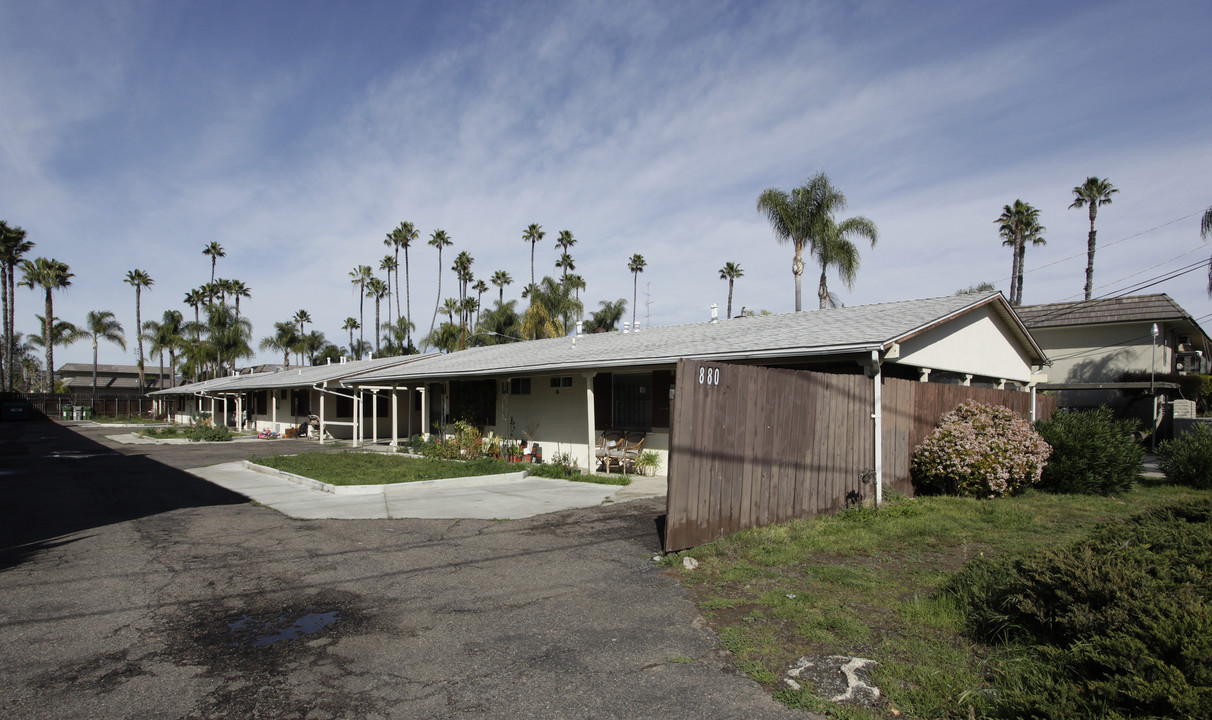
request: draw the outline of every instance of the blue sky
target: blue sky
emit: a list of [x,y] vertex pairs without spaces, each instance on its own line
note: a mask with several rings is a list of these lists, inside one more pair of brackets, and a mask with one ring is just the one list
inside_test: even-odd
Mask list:
[[[25,227],[39,254],[66,261],[77,277],[56,303],[56,315],[80,323],[89,309],[112,309],[134,337],[134,298],[125,271],[144,268],[157,283],[144,297],[144,318],[184,307],[184,292],[209,280],[209,260],[200,250],[214,239],[227,249],[217,274],[245,281],[253,295],[242,304],[258,340],[301,307],[339,344],[343,320],[359,311],[347,274],[357,264],[379,265],[387,231],[409,219],[423,235],[410,252],[412,316],[427,331],[436,296],[437,253],[424,242],[440,227],[455,241],[443,256],[443,296],[451,295],[453,254],[468,250],[478,279],[504,268],[516,279],[505,295],[517,297],[531,270],[523,230],[536,221],[549,235],[536,249],[536,274],[555,274],[555,235],[572,230],[576,271],[587,279],[586,308],[632,294],[627,258],[641,252],[649,265],[639,278],[640,317],[659,325],[703,321],[728,292],[717,271],[728,260],[743,265],[733,307],[792,311],[791,248],[778,244],[754,203],[767,186],[789,190],[822,170],[848,196],[846,215],[866,215],[881,229],[852,290],[830,276],[830,287],[849,305],[944,295],[985,280],[1008,293],[1011,253],[1000,245],[993,220],[1018,197],[1039,207],[1048,245],[1027,249],[1026,303],[1081,299],[1088,215],[1068,208],[1072,188],[1091,175],[1109,178],[1121,192],[1099,212],[1096,296],[1212,255],[1199,236],[1199,214],[1212,203],[1207,176],[1212,163],[1212,94],[1205,43],[1212,7],[1202,3],[613,2],[609,3],[39,2],[0,0],[0,98],[0,219]],[[1211,313],[1206,271],[1198,270],[1141,291],[1168,293],[1199,319]],[[18,290],[18,329],[36,333],[37,293]],[[92,360],[82,343],[56,352],[56,362]],[[805,271],[805,308],[814,307],[817,269]],[[132,353],[103,346],[102,362],[132,362]]]

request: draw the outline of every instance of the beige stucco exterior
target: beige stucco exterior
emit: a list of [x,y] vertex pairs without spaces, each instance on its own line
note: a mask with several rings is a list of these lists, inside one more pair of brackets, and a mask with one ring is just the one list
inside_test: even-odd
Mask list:
[[897,364],[956,373],[995,382],[1002,380],[1025,384],[1031,381],[1032,367],[1030,359],[1019,344],[1012,342],[1006,332],[1006,323],[987,305],[921,333],[900,343],[900,357],[893,361]]

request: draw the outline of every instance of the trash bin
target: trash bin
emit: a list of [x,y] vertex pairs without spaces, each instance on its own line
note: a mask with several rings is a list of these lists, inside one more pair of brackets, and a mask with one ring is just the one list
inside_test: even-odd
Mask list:
[[91,407],[82,407],[82,420],[91,420],[93,408]]

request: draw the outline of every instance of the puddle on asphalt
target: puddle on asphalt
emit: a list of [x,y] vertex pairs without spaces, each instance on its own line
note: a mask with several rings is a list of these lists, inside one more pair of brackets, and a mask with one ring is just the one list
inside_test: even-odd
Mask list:
[[246,614],[240,615],[237,619],[228,623],[228,627],[233,637],[231,644],[236,646],[264,647],[283,641],[295,640],[305,635],[312,635],[340,621],[341,615],[340,611],[321,612],[312,612],[300,616],[284,615],[260,616]]

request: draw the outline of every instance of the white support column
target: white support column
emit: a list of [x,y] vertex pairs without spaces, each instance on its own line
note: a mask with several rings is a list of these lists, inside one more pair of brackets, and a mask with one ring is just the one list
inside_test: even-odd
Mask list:
[[996,385],[996,389],[1001,390],[1005,390],[1006,378],[999,378]]
[[372,409],[370,422],[372,429],[372,444],[377,445],[378,440],[377,431],[377,412],[378,390],[372,390]]
[[228,408],[227,400],[227,396],[225,394],[222,400],[223,414],[222,416],[223,424],[226,428],[227,407]]
[[932,369],[926,368],[919,368],[919,382],[925,383],[929,382],[929,377]]
[[962,386],[971,386],[971,383],[973,376],[972,374],[964,374],[963,377]]
[[242,424],[243,416],[243,395],[241,394],[236,396],[235,403],[235,423],[236,431],[239,432],[243,430]]
[[873,459],[874,467],[875,501],[877,508],[882,504],[882,374],[879,355],[879,351],[872,351],[873,377],[873,392],[874,398],[873,402],[874,448]]
[[278,399],[276,390],[269,390],[269,396],[271,407],[271,427],[273,432],[278,432],[277,415],[277,409]]
[[362,399],[362,392],[359,390],[354,392],[352,399],[352,419],[353,423],[352,430],[353,430],[351,443],[353,447],[359,447],[363,430],[363,426],[361,421]]
[[411,440],[412,434],[412,425],[411,420],[412,416],[412,412],[411,408],[413,403],[412,398],[412,389],[407,387],[401,389],[405,390],[405,409],[407,421],[406,424],[407,439]]
[[427,388],[423,386],[416,390],[421,394],[421,435],[425,440],[429,440],[429,400]]
[[392,437],[390,445],[393,449],[398,449],[398,394],[397,389],[394,385],[391,393]]
[[596,469],[595,460],[596,437],[595,414],[595,397],[593,387],[593,382],[596,372],[586,372],[582,374],[586,382],[586,401],[587,443],[586,472],[591,473]]
[[325,432],[325,405],[326,393],[322,391],[319,394],[319,440],[321,445],[325,444],[324,434]]

